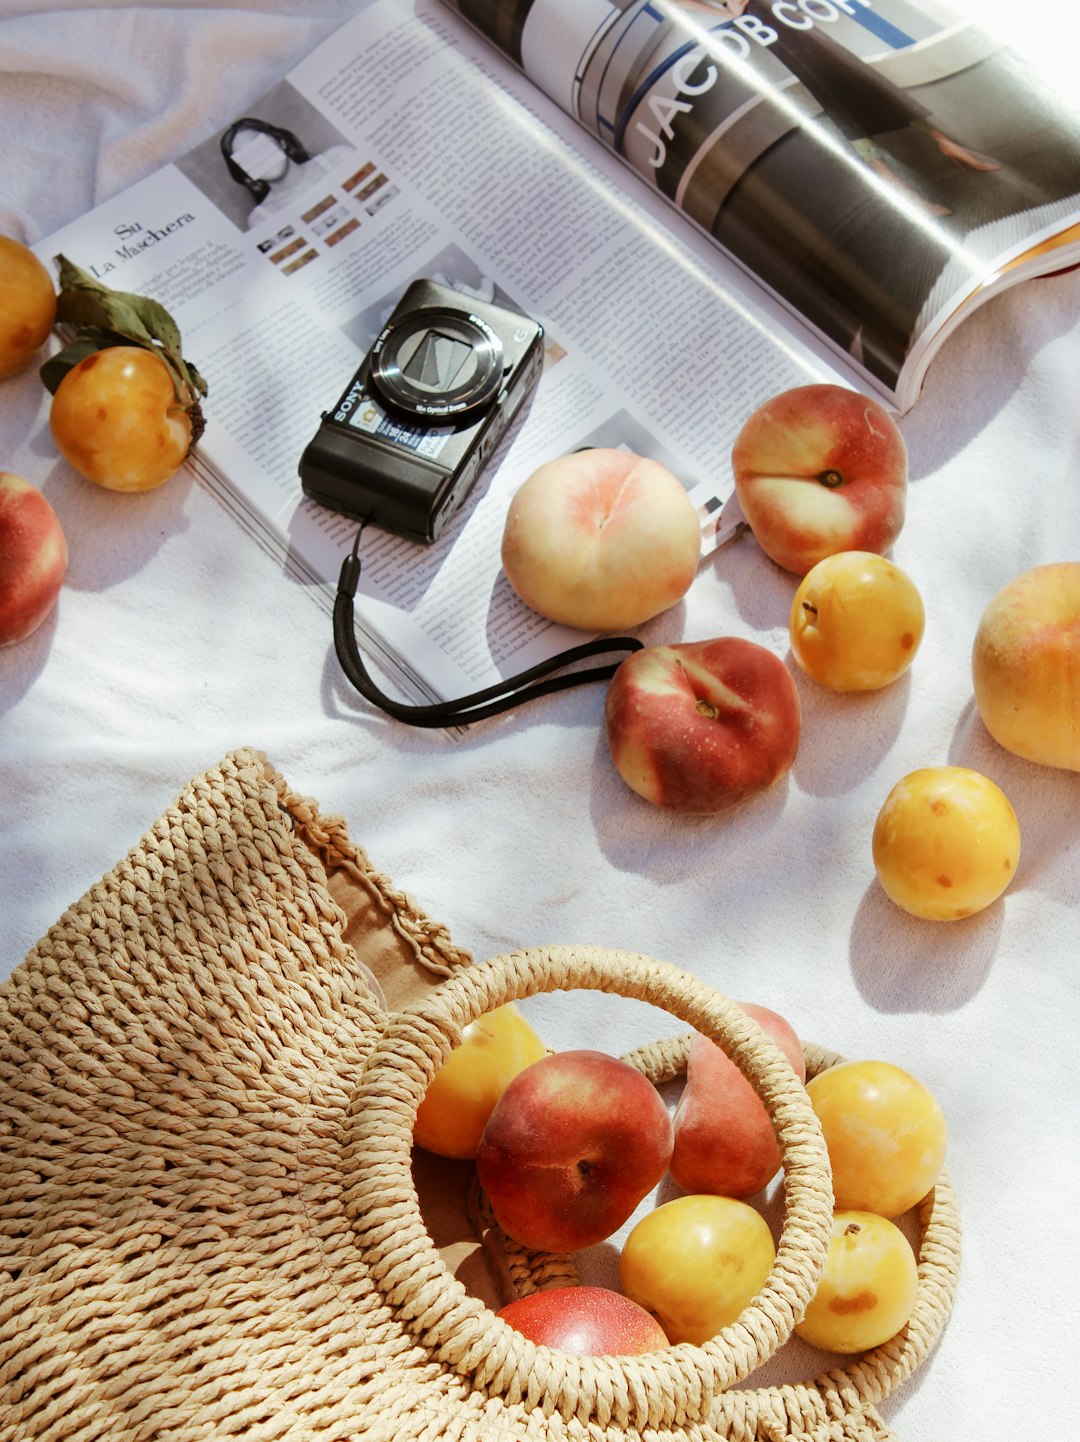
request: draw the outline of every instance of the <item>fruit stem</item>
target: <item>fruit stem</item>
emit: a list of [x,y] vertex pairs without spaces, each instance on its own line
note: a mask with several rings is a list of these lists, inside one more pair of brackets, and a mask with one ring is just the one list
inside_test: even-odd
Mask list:
[[188,453],[195,447],[205,430],[206,420],[200,398],[195,394],[186,405],[180,408],[187,411],[191,422],[191,440]]
[[828,488],[837,488],[843,483],[843,476],[841,472],[835,469],[831,468],[822,471],[818,474],[817,479],[820,483]]

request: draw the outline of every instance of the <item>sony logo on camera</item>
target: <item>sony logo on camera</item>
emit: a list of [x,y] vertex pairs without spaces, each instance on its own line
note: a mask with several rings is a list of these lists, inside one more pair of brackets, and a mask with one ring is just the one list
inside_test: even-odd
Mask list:
[[334,414],[334,420],[341,422],[346,421],[350,412],[364,393],[364,384],[358,379],[353,382],[349,390],[339,403],[339,407]]

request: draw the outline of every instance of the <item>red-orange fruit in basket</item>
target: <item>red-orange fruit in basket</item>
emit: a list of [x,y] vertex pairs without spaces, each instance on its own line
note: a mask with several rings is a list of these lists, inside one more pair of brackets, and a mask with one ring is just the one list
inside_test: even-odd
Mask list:
[[[685,1085],[674,1115],[674,1146],[670,1169],[671,1177],[687,1193],[709,1193],[744,1199],[763,1189],[780,1168],[781,1154],[773,1125],[754,1087],[721,1048],[707,1038],[695,1032],[690,1045]],[[801,1044],[792,1026],[776,1012],[752,1003],[741,1003],[742,1008],[778,1044],[801,1082],[805,1080],[805,1063]]]
[[476,1170],[500,1228],[516,1241],[535,1250],[565,1252],[595,1245],[616,1231],[665,1174],[672,1152],[673,1128],[668,1111],[655,1086],[627,1062],[595,1050],[571,1050],[547,1056],[522,1071],[507,1086],[488,1120],[477,1151]]
[[626,1355],[642,1353],[669,1346],[667,1336],[658,1321],[640,1305],[613,1289],[596,1286],[581,1285],[555,1288],[530,1294],[505,1305],[497,1315],[535,1344],[552,1347],[572,1355]]

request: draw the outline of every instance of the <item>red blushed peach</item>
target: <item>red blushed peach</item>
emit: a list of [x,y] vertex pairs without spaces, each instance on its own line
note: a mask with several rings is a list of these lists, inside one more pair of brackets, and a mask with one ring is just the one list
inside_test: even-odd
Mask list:
[[596,1050],[573,1050],[552,1054],[532,1064],[509,1082],[492,1112],[480,1141],[476,1159],[477,1173],[501,1229],[513,1239],[534,1250],[564,1252],[595,1245],[615,1232],[663,1176],[671,1156],[673,1123],[654,1084],[626,1062]]
[[[674,1148],[669,1170],[676,1183],[687,1193],[708,1193],[744,1199],[763,1189],[781,1166],[781,1154],[775,1131],[763,1104],[751,1083],[719,1046],[696,1032],[691,1041],[685,1085],[674,1116]],[[805,1081],[805,1064],[802,1045],[790,1024],[773,1010],[751,1003],[740,1003],[742,1009],[768,1033],[784,1053],[801,1082]]]
[[1028,760],[1055,767],[1080,771],[1080,562],[1064,562],[1036,567],[1021,574],[998,592],[983,612],[973,645],[972,668],[976,705],[991,736],[1004,748]]
[[759,545],[774,562],[801,576],[826,556],[845,551],[886,552],[901,531],[905,517],[908,467],[906,446],[896,421],[879,403],[859,393],[835,385],[815,384],[786,390],[757,409],[743,425],[731,453],[738,502]]
[[685,812],[716,813],[776,783],[793,765],[801,735],[801,706],[795,684],[783,661],[759,644],[733,636],[706,641],[647,647],[630,655],[619,667],[608,686],[604,722],[609,750],[619,774],[634,791],[657,806]]
[[551,1347],[572,1355],[632,1355],[665,1348],[669,1345],[666,1334],[656,1319],[640,1305],[612,1289],[594,1286],[569,1286],[540,1291],[507,1304],[496,1314],[535,1344]]
[[42,493],[28,482],[12,473],[0,472],[0,645],[14,644],[28,637],[44,620],[54,606],[66,575],[68,552],[65,536],[55,512]]
[[701,553],[701,527],[697,512],[680,482],[663,465],[619,449],[595,448],[560,457],[537,468],[517,491],[508,509],[502,543],[502,561],[509,583],[525,604],[551,620],[585,630],[604,632],[636,626],[674,605],[687,592],[695,576]]

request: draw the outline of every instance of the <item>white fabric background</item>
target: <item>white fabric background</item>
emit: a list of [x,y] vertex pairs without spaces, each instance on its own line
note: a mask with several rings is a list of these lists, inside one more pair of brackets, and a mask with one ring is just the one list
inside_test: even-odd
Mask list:
[[[902,1438],[979,1442],[1073,1435],[1080,1303],[1077,891],[1080,777],[1023,763],[994,745],[973,710],[968,655],[981,608],[1004,582],[1036,563],[1080,558],[1080,272],[1028,283],[984,308],[950,341],[903,426],[912,459],[909,519],[893,555],[920,586],[929,612],[926,639],[909,677],[876,696],[829,695],[796,673],[785,626],[793,582],[742,538],[705,566],[684,605],[645,628],[646,641],[740,634],[773,647],[795,669],[806,717],[802,750],[787,782],[720,818],[685,819],[654,810],[624,787],[606,757],[600,687],[570,692],[475,729],[461,742],[405,728],[372,713],[341,684],[325,616],[185,472],[147,496],[121,496],[90,487],[58,460],[48,433],[46,397],[34,373],[0,383],[0,465],[40,485],[59,513],[71,545],[70,575],[56,612],[28,642],[0,653],[0,976],[6,976],[61,911],[120,857],[187,780],[237,744],[261,746],[296,787],[342,814],[376,863],[479,957],[534,942],[593,942],[651,953],[695,970],[728,994],[781,1010],[803,1035],[851,1056],[879,1056],[906,1066],[936,1091],[951,1125],[948,1164],[958,1189],[967,1238],[958,1304],[936,1355],[883,1411]],[[0,18],[0,230],[33,242],[223,125],[350,13],[346,0],[279,3],[42,5],[5,0]],[[1024,850],[1015,883],[1000,904],[959,925],[919,923],[889,904],[873,878],[869,834],[885,793],[911,768],[947,762],[974,766],[1002,785],[1020,816]],[[669,1027],[668,1019],[606,997],[537,1000],[528,1011],[551,1045],[622,1049]]]

